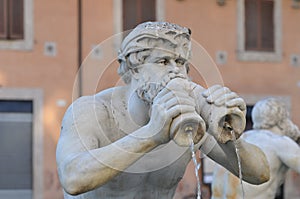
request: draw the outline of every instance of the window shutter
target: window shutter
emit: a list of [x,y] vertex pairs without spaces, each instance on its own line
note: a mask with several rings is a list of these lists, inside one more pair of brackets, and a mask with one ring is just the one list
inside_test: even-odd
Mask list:
[[24,35],[23,36],[24,30],[24,9],[23,0],[9,0],[9,24],[10,22],[9,35],[10,39],[23,39]]
[[274,10],[274,0],[245,0],[245,50],[264,51],[274,51],[274,18],[273,14]]
[[137,13],[138,4],[138,0],[123,0],[123,30],[129,30],[133,28],[137,25],[138,11]]
[[123,0],[123,30],[128,30],[132,29],[137,25],[140,23],[147,21],[155,21],[156,19],[155,6],[155,0]]
[[274,48],[274,23],[273,18],[274,2],[269,0],[263,0],[261,6],[261,47],[267,51],[272,51]]
[[259,23],[258,16],[258,3],[257,1],[249,0],[245,0],[245,49],[248,50],[252,50],[258,48],[258,28],[259,26],[258,21]]
[[0,0],[0,39],[6,39],[7,37],[7,0]]
[[156,9],[155,9],[156,7],[155,2],[157,1],[153,0],[140,0],[141,4],[140,2],[141,7],[140,9],[142,14],[141,15],[141,16],[138,22],[139,23],[147,21],[155,21],[156,19]]

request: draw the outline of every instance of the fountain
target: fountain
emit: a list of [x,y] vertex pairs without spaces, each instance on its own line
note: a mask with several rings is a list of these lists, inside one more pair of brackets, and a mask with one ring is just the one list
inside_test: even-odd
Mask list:
[[[238,142],[245,125],[245,102],[229,89],[218,85],[206,89],[188,79],[188,61],[191,55],[191,31],[178,25],[165,22],[147,22],[139,25],[124,38],[118,57],[120,64],[118,72],[127,85],[111,88],[100,92],[93,96],[85,96],[78,99],[69,107],[62,122],[61,135],[58,142],[56,155],[59,178],[65,194],[65,198],[71,199],[86,198],[94,199],[101,198],[149,198],[158,199],[162,198],[171,199],[191,157],[195,165],[195,174],[197,178],[198,198],[201,198],[200,185],[198,174],[199,165],[196,160],[194,148],[199,146],[204,153],[209,154],[211,159],[234,171],[237,169],[231,163],[236,161],[236,152],[231,145],[233,138],[232,131]],[[268,163],[263,153],[251,144],[242,141],[238,158],[243,166],[244,175],[239,175],[249,182],[258,184],[266,182],[269,177]],[[227,123],[233,131],[223,127]]]

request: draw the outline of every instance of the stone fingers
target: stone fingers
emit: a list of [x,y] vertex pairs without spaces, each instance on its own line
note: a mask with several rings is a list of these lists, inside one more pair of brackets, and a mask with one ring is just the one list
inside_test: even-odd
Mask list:
[[243,99],[239,97],[236,93],[231,91],[229,88],[220,86],[221,85],[214,85],[202,93],[202,96],[205,97],[207,102],[211,104],[215,104],[216,106],[220,106],[224,105],[229,108],[236,107],[238,107],[240,110],[245,111],[246,109],[246,105]]
[[165,88],[160,92],[154,100],[153,104],[159,104],[170,103],[172,107],[173,106],[176,104],[184,104],[191,105],[195,106],[195,99],[190,96],[189,96],[187,92],[183,91],[177,91],[169,90]]
[[207,89],[205,89],[207,90],[202,93],[203,97],[207,98],[209,96],[217,90],[223,87],[219,85],[215,85],[211,87],[210,87]]
[[169,116],[173,118],[182,113],[190,112],[195,111],[195,100],[185,92],[181,91],[171,91],[167,89],[163,89],[155,99],[153,103],[153,105],[158,105],[159,109],[161,109],[161,111],[166,111],[166,112]]
[[154,103],[164,103],[170,100],[175,98],[176,99],[186,98],[187,96],[187,94],[181,92],[169,91],[166,94],[164,91],[164,94],[157,95],[157,97],[155,99]]
[[[218,85],[215,85],[217,86],[213,88],[211,92],[210,90],[210,95],[208,96],[206,100],[207,100],[208,103],[215,103],[216,100],[221,98],[225,96],[223,95],[230,93],[231,91],[226,87],[222,87]],[[221,102],[221,100],[218,101]]]
[[238,97],[239,98],[235,98],[227,101],[225,104],[228,108],[235,107],[240,107],[238,108],[242,111],[246,111],[246,105],[243,99]]
[[166,102],[166,107],[171,108],[174,106],[179,105],[187,105],[195,107],[195,102],[190,99],[186,98],[181,98],[175,97]]
[[214,105],[220,106],[226,104],[226,103],[231,101],[231,100],[236,98],[239,96],[234,92],[229,92],[231,93],[227,93],[222,95],[217,99],[216,99],[214,103],[216,104]]
[[181,114],[182,114],[195,111],[195,108],[193,106],[187,105],[176,105],[167,110],[168,114],[173,118],[174,118],[180,115]]

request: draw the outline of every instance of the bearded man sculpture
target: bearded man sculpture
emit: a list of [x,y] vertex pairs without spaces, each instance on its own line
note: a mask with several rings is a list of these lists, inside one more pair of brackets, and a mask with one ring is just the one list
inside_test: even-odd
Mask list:
[[[172,198],[178,183],[182,177],[186,167],[191,158],[191,154],[188,147],[189,141],[187,134],[189,134],[196,147],[199,148],[211,158],[237,175],[239,171],[235,148],[232,140],[240,136],[244,127],[245,102],[227,88],[216,85],[206,89],[188,80],[188,62],[191,52],[191,31],[178,25],[165,22],[147,22],[139,25],[123,40],[119,54],[120,66],[118,72],[123,79],[126,85],[105,90],[93,96],[85,96],[78,99],[70,106],[65,115],[62,124],[61,133],[57,147],[57,162],[59,177],[65,193],[65,198],[88,198],[92,199],[105,198]],[[243,179],[251,183],[258,184],[265,182],[269,179],[269,168],[265,156],[259,148],[238,139],[237,144],[244,174]]]

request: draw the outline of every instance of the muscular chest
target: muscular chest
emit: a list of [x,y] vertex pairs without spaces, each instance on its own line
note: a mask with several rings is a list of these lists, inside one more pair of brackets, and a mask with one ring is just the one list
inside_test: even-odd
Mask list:
[[140,124],[136,123],[129,113],[126,106],[125,105],[117,107],[114,105],[110,105],[108,106],[107,107],[107,119],[104,121],[99,121],[101,128],[102,128],[105,139],[102,139],[106,142],[102,142],[101,146],[104,146],[116,141],[117,140],[130,134],[140,128],[144,125],[146,125],[146,121],[144,124]]
[[[189,150],[179,150],[175,148],[171,143],[170,146],[164,146],[151,153],[147,154],[126,170],[126,172],[122,173],[116,177],[109,183],[105,186],[108,188],[114,190],[124,190],[137,189],[141,190],[158,189],[170,189],[176,186],[181,179],[185,171],[187,165],[191,158]],[[172,149],[173,154],[170,153]]]

